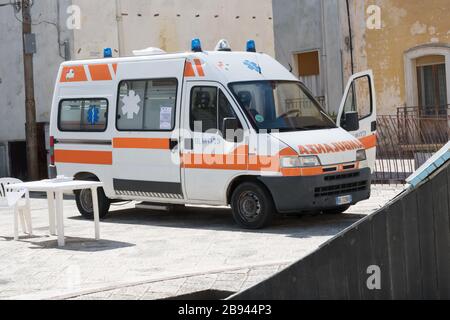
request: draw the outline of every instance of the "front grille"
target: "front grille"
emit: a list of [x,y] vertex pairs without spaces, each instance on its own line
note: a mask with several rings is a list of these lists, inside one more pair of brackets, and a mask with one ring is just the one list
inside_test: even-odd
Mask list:
[[333,196],[346,195],[357,192],[367,190],[368,186],[368,181],[362,181],[360,182],[350,183],[332,186],[321,187],[315,188],[315,197]]
[[351,172],[353,173],[348,173],[332,175],[328,176],[325,177],[325,181],[332,181],[341,180],[345,179],[356,178],[360,176],[360,172]]

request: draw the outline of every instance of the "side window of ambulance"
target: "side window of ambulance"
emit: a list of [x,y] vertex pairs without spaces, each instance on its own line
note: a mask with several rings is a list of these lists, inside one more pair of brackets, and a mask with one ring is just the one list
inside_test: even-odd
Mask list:
[[226,118],[237,118],[237,117],[229,101],[223,92],[216,87],[205,86],[203,87],[193,87],[191,94],[191,105],[190,120],[191,130],[195,132],[208,132],[210,133],[218,130],[222,133],[223,127],[223,120]]
[[108,99],[72,99],[70,100],[62,100],[59,105],[58,124],[59,131],[78,132],[102,132],[106,130],[107,125]]
[[117,129],[123,131],[170,131],[174,129],[175,125],[175,121],[177,89],[178,83],[176,79],[156,79],[152,80],[130,80],[122,81],[119,85],[117,116]]

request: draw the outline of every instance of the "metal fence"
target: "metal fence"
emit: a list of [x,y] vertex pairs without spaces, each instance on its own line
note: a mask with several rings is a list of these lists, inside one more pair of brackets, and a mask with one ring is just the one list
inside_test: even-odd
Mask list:
[[421,111],[417,108],[400,108],[397,116],[379,116],[377,120],[378,124],[378,134],[377,157],[374,176],[373,179],[375,183],[404,183],[405,179],[417,169],[436,152],[440,149],[448,142],[450,135],[450,118],[446,113],[441,113],[442,109],[435,109],[436,113]]

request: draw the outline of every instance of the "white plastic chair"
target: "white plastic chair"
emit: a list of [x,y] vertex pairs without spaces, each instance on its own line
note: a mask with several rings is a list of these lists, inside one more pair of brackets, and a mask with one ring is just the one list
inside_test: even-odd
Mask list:
[[23,189],[19,191],[10,189],[8,189],[8,185],[22,183],[20,180],[12,178],[0,178],[0,208],[3,207],[10,208],[14,207],[14,240],[18,241],[19,237],[19,220],[20,220],[23,232],[26,234],[33,235],[32,229],[32,225],[30,205],[29,193],[27,189]]

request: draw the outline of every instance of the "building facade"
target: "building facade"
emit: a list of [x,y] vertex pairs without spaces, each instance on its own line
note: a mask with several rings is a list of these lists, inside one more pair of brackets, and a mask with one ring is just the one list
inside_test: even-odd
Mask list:
[[[0,10],[0,141],[0,176],[14,175],[22,178],[26,176],[25,114],[24,75],[22,53],[22,11],[16,10],[16,6],[2,6]],[[66,55],[69,51],[69,47],[73,40],[73,33],[68,30],[65,23],[66,11],[70,4],[70,0],[41,0],[35,1],[31,9],[33,22],[32,28],[37,37],[36,48],[36,53],[33,60],[34,64],[34,72],[36,111],[37,122],[44,123],[49,121],[51,102],[56,75],[60,63],[67,59]],[[40,138],[40,143],[45,145],[45,141]]]
[[[404,106],[421,108],[424,113],[430,113],[435,108],[446,110],[450,93],[450,21],[447,16],[450,11],[450,2],[446,0],[418,1],[383,0],[373,2],[381,8],[381,30],[372,30],[365,28],[360,37],[355,38],[355,46],[359,53],[357,62],[358,68],[371,67],[377,76],[375,80],[380,108],[383,114],[394,114],[398,107]],[[351,7],[354,26],[362,25],[367,18],[367,1],[365,6],[354,0]]]
[[[105,47],[113,48],[113,56],[130,56],[133,50],[157,47],[169,52],[189,51],[191,39],[195,37],[201,38],[205,50],[212,50],[220,39],[226,38],[235,50],[245,50],[246,40],[255,39],[259,50],[274,56],[272,0],[186,1],[180,0],[37,0],[31,9],[33,22],[32,32],[36,34],[37,50],[34,56],[34,73],[37,122],[41,123],[42,131],[49,119],[54,85],[60,63],[66,60],[101,58]],[[25,102],[23,73],[21,19],[22,13],[13,6],[0,7],[0,123],[0,176],[26,177],[25,113]],[[41,151],[45,153],[45,138],[40,135]]]
[[[48,122],[55,78],[60,62],[70,59],[87,59],[103,57],[103,48],[112,47],[114,57],[131,55],[133,50],[157,47],[169,52],[189,50],[191,38],[200,37],[205,50],[212,50],[219,39],[226,38],[234,50],[243,50],[248,39],[256,40],[258,50],[274,56],[304,82],[326,107],[330,114],[336,115],[348,77],[353,73],[368,69],[374,70],[379,115],[395,115],[401,110],[432,115],[448,116],[450,91],[450,23],[448,19],[450,4],[448,0],[413,1],[393,0],[208,0],[185,1],[181,0],[38,0],[32,6],[33,28],[37,41],[37,51],[34,57],[34,68],[37,121],[44,125]],[[20,176],[26,163],[25,140],[25,117],[21,25],[21,13],[12,6],[0,7],[0,143],[0,176],[11,175]]]
[[396,115],[400,107],[408,107],[420,113],[447,115],[450,92],[450,21],[447,16],[450,11],[450,2],[446,0],[414,1],[392,0],[273,0],[274,25],[276,57],[308,84],[317,96],[324,96],[329,113],[336,113],[346,83],[351,74],[371,68],[374,72],[379,114]]

